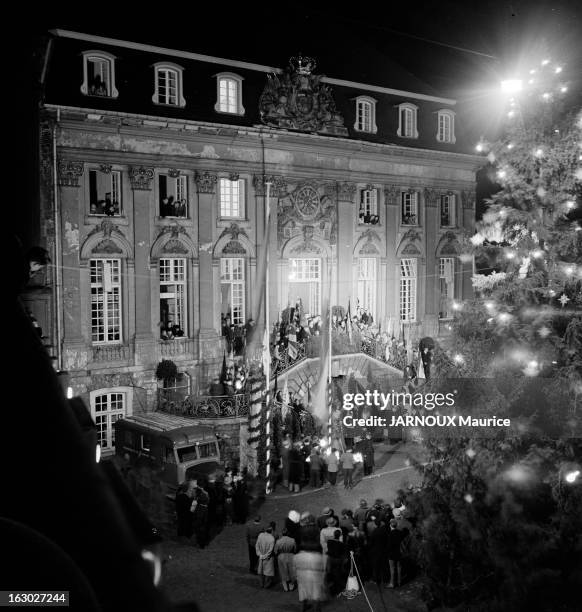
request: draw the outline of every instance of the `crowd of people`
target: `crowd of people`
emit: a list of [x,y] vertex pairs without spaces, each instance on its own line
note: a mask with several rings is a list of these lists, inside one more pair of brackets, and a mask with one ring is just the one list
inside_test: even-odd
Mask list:
[[298,589],[299,599],[305,607],[312,604],[317,611],[326,598],[340,595],[345,590],[348,576],[357,575],[361,586],[369,580],[392,589],[402,585],[402,558],[406,548],[412,525],[406,516],[406,508],[398,498],[391,505],[378,498],[370,508],[365,499],[361,499],[357,509],[344,509],[337,515],[332,508],[326,506],[318,517],[307,510],[300,514],[296,509],[290,511],[279,529],[277,523],[265,521],[258,515],[247,523],[246,534],[250,572],[259,576],[261,588],[270,588],[278,578],[284,591]]
[[208,390],[208,395],[213,396],[230,396],[244,392],[248,376],[246,368],[243,363],[236,363],[225,368],[221,376],[215,376]]
[[300,492],[303,486],[310,486],[314,488],[325,486],[336,487],[339,476],[343,482],[343,487],[347,489],[353,488],[356,474],[361,470],[364,476],[372,474],[374,467],[374,448],[371,434],[365,431],[365,435],[354,439],[354,447],[348,447],[343,452],[335,447],[324,444],[325,440],[319,440],[316,436],[295,442],[289,436],[283,440],[278,461],[272,468],[271,489],[275,488],[279,482],[291,492]]
[[249,513],[250,486],[247,473],[244,468],[241,472],[227,471],[223,478],[210,478],[206,481],[192,479],[188,480],[181,485],[176,493],[175,506],[177,525],[177,535],[179,539],[193,543],[202,548],[206,547],[212,537],[222,530],[224,526],[231,525],[236,523],[243,524],[247,521]]

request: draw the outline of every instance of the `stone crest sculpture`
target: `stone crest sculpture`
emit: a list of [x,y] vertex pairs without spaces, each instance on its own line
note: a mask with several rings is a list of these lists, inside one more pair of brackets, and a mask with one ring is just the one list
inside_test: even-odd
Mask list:
[[269,73],[265,87],[259,101],[259,108],[262,122],[272,126],[287,129],[345,136],[348,132],[341,115],[337,110],[331,88],[321,82],[323,75],[311,74],[317,65],[314,59],[300,55],[291,58],[288,66],[282,74]]

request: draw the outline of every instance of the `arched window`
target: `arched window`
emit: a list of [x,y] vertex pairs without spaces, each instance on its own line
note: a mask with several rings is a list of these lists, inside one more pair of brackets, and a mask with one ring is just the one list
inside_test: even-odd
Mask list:
[[154,103],[180,107],[184,107],[186,103],[183,94],[183,68],[175,64],[164,63],[154,64],[155,76],[154,84],[155,90],[152,99]]
[[437,136],[436,134],[437,141],[452,144],[456,142],[455,133],[455,124],[454,126],[455,113],[447,109],[439,110],[437,114]]
[[85,95],[114,98],[118,98],[118,92],[115,86],[115,57],[111,54],[100,51],[87,51],[83,53],[83,83],[81,86],[81,92]]
[[356,118],[354,126],[355,130],[360,132],[375,133],[377,132],[376,119],[376,100],[370,97],[364,96],[359,96],[356,100]]
[[233,73],[221,73],[216,75],[217,81],[217,100],[215,106],[215,111],[223,113],[243,115],[245,110],[242,104],[242,82],[243,78]]
[[404,138],[418,138],[417,119],[417,115],[418,107],[410,103],[403,103],[398,106],[399,112],[399,125],[397,135]]

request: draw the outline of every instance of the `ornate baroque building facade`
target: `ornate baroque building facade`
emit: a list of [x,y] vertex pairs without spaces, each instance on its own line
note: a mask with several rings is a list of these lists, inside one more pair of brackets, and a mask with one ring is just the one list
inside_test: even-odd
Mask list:
[[[158,382],[154,374],[160,359],[172,359],[189,378],[192,392],[205,386],[222,361],[221,317],[228,314],[235,325],[254,317],[261,327],[259,269],[265,248],[269,250],[269,317],[274,322],[281,310],[301,297],[306,312],[319,315],[330,284],[332,305],[360,304],[387,330],[405,328],[409,337],[438,336],[444,331],[453,300],[471,295],[472,262],[460,261],[459,236],[471,230],[475,219],[475,173],[482,161],[470,153],[454,99],[321,76],[311,58],[296,57],[283,69],[56,30],[50,45],[41,110],[41,182],[40,205],[43,239],[56,264],[45,279],[53,298],[30,304],[58,352],[59,368],[69,371],[74,392],[85,398],[98,422],[105,448],[111,446],[112,424],[118,416],[154,407]],[[167,327],[174,327],[175,337],[170,342],[162,337]],[[266,228],[267,182],[269,186],[270,228]]]

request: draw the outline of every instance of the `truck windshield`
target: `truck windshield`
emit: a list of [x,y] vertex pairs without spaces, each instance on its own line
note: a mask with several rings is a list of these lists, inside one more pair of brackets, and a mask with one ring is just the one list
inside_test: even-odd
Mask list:
[[196,446],[187,446],[189,447],[178,448],[177,450],[178,456],[180,463],[196,460],[198,457],[196,451]]

